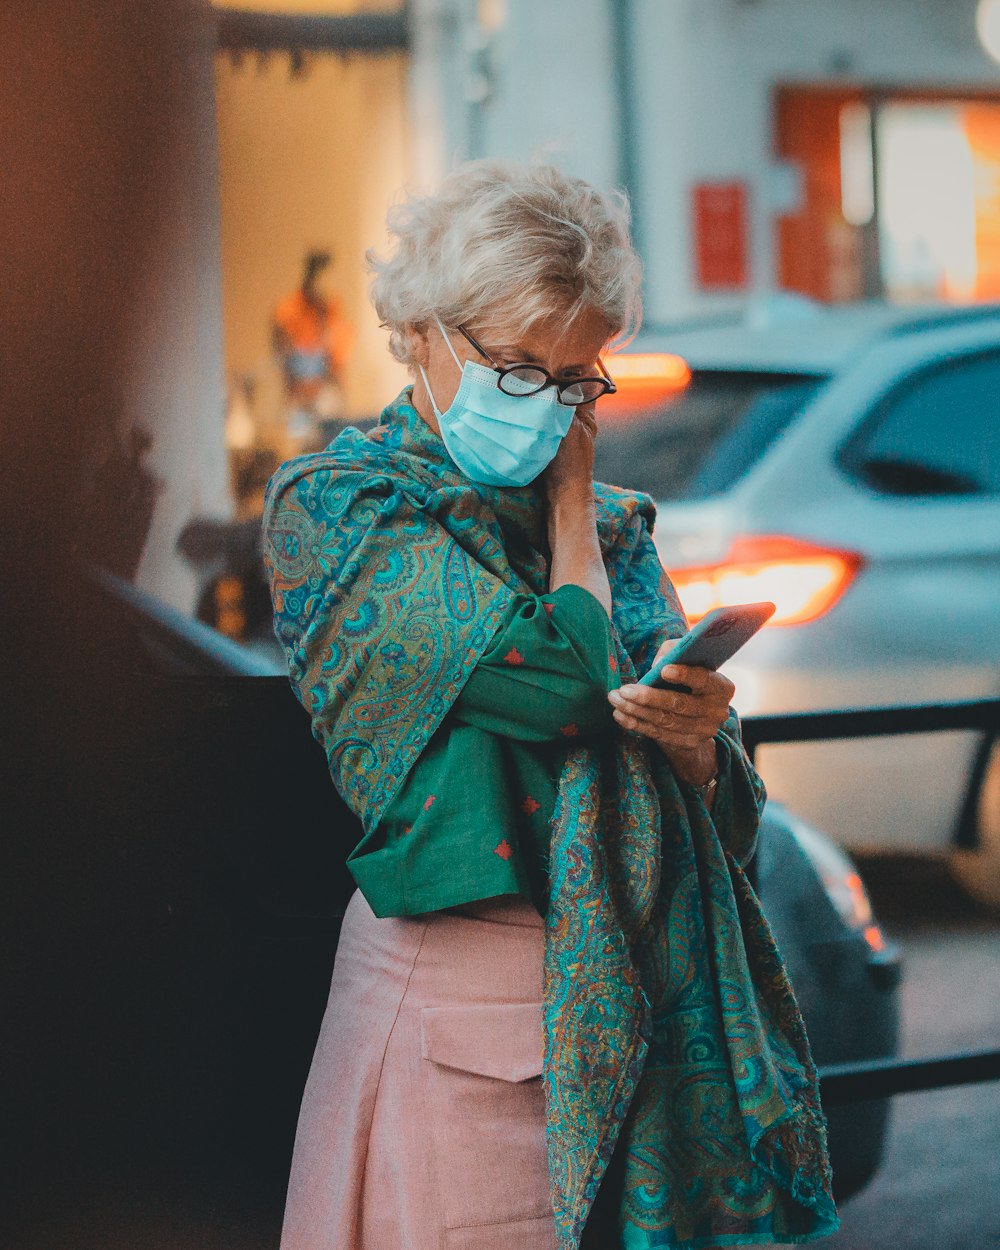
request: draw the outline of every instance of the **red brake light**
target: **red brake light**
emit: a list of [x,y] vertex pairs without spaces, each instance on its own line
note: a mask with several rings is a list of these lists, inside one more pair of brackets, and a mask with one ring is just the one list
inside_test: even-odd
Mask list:
[[815,545],[795,538],[778,536],[736,537],[725,558],[710,565],[684,567],[672,570],[670,574],[689,619],[693,623],[715,607],[768,600],[776,603],[776,611],[768,625],[792,625],[814,620],[828,611],[840,599],[863,565],[863,559],[858,553]]
[[687,362],[679,355],[667,353],[636,353],[614,356],[612,366],[614,379],[619,388],[639,387],[658,385],[666,389],[677,389],[685,386],[691,381],[691,370]]
[[608,367],[617,388],[617,394],[604,396],[599,402],[599,412],[602,417],[624,416],[656,403],[687,388],[692,378],[691,368],[683,357],[668,353],[625,353],[610,357]]

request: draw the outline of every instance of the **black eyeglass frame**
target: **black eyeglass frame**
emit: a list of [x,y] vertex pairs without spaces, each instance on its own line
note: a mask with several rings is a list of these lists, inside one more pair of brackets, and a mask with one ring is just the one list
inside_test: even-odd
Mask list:
[[[499,373],[498,385],[503,392],[514,397],[527,397],[537,394],[551,386],[556,386],[560,402],[571,408],[594,402],[606,394],[616,394],[617,388],[599,357],[596,362],[602,376],[592,376],[575,378],[562,381],[550,374],[540,365],[529,362],[522,362],[507,366],[500,366],[464,326],[458,324],[457,329],[467,340],[490,364]],[[546,380],[534,390],[512,392],[503,387],[503,379],[509,374],[522,369],[531,369],[543,374]],[[563,391],[585,382],[600,382],[604,389],[596,395],[571,403],[563,401]]]

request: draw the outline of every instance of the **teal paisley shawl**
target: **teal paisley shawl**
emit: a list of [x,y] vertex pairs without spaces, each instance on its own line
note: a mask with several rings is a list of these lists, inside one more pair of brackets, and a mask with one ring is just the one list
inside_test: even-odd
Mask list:
[[[648,741],[614,726],[606,739],[568,746],[553,819],[544,967],[545,1087],[551,1197],[561,1247],[578,1248],[592,1207],[626,1249],[808,1241],[838,1228],[817,1079],[803,1025],[780,955],[742,867],[752,854],[765,794],[743,750],[734,712],[717,735],[721,780],[712,814],[678,785],[666,760]],[[514,594],[547,592],[548,558],[544,508],[536,490],[475,487],[455,470],[440,440],[413,409],[406,389],[367,435],[348,428],[323,452],[289,461],[272,477],[264,503],[265,550],[279,635],[293,685],[326,752],[334,784],[368,831],[373,829],[489,644]],[[662,638],[683,632],[686,622],[650,539],[654,512],[649,498],[595,483],[599,539],[613,593],[612,631],[623,682],[646,670]]]

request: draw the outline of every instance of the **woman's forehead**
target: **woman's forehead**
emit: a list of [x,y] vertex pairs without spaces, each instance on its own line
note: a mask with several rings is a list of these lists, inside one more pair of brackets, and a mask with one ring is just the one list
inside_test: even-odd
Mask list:
[[516,351],[524,360],[557,361],[560,366],[592,365],[611,335],[611,329],[602,316],[592,309],[584,309],[570,322],[565,313],[552,314],[527,326],[514,314],[499,314],[491,318],[484,318],[477,328],[490,338],[488,346],[496,350]]

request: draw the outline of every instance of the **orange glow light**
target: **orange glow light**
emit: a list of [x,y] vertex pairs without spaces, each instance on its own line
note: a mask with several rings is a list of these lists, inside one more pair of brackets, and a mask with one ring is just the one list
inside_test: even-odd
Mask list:
[[856,872],[850,872],[844,880],[853,900],[855,915],[859,923],[869,925],[873,918],[871,905],[860,875]]
[[877,925],[872,925],[865,928],[864,935],[866,941],[872,950],[877,951],[882,951],[885,947],[885,940],[881,931]]
[[659,389],[680,389],[688,385],[691,379],[691,368],[681,356],[665,353],[638,353],[615,356],[610,362],[609,371],[619,389],[630,389],[634,387],[655,387]]
[[692,624],[716,607],[770,600],[776,604],[776,611],[768,625],[794,625],[814,620],[828,611],[841,597],[864,563],[857,553],[821,547],[790,537],[760,536],[735,538],[725,559],[711,565],[672,569],[670,575]]
[[607,361],[608,371],[617,386],[617,394],[603,396],[599,403],[598,413],[601,417],[622,418],[631,416],[645,408],[661,404],[684,391],[691,382],[692,372],[686,361],[681,356],[665,353],[636,353],[613,356]]

